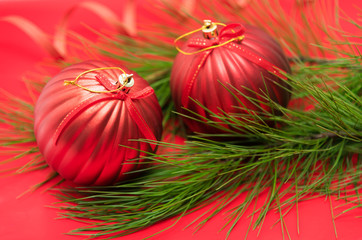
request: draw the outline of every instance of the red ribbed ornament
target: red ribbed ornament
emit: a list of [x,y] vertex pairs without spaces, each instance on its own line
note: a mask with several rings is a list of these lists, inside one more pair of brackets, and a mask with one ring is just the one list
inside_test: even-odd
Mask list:
[[[108,185],[122,180],[127,172],[138,168],[142,165],[137,163],[145,155],[136,149],[143,151],[155,151],[155,145],[130,140],[135,139],[143,139],[160,140],[162,132],[162,111],[153,90],[148,83],[134,72],[109,62],[95,61],[88,61],[72,65],[64,69],[47,83],[40,95],[35,107],[35,115],[34,130],[39,149],[48,164],[64,178],[80,185]],[[121,85],[121,79],[133,81],[125,86]],[[133,79],[127,75],[133,73]],[[74,80],[79,77],[76,82]],[[129,148],[120,145],[128,146]]]
[[[290,99],[289,87],[282,72],[290,73],[289,63],[280,46],[273,38],[260,29],[249,25],[231,24],[221,27],[211,23],[205,24],[203,29],[191,35],[187,41],[181,48],[174,62],[171,75],[171,92],[177,111],[201,120],[197,115],[219,122],[190,98],[199,102],[214,113],[221,115],[225,113],[232,114],[257,114],[259,108],[242,95],[248,96],[266,102],[258,94],[268,93],[270,99],[285,107]],[[184,117],[184,122],[191,131],[212,134],[225,133],[225,131],[206,124],[204,119],[200,122]],[[265,104],[261,103],[258,105],[268,112],[278,114],[276,110],[271,108]],[[231,130],[231,125],[222,125]],[[193,115],[183,107],[197,114]],[[244,88],[251,89],[252,93]]]

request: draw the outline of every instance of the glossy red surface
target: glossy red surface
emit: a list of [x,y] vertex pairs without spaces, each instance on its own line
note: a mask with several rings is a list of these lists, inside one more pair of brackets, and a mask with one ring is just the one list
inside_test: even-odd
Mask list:
[[[85,239],[85,236],[73,236],[64,234],[76,228],[86,226],[86,224],[66,219],[58,219],[60,210],[54,208],[58,200],[49,192],[44,192],[44,188],[17,198],[31,186],[45,179],[49,171],[45,170],[21,175],[0,175],[0,239],[5,240],[76,240]],[[329,240],[333,239],[346,240],[362,240],[362,209],[356,209],[335,219],[338,238],[335,236],[329,199],[322,196],[316,198],[300,202],[298,208],[294,207],[284,218],[291,239],[310,240]],[[21,31],[7,23],[0,22],[0,55],[0,87],[18,96],[28,97],[22,80],[29,72],[39,71],[40,62],[50,57]],[[228,207],[195,233],[195,223],[188,228],[185,227],[205,211],[211,208],[213,204],[182,218],[176,223],[177,218],[166,220],[134,234],[116,240],[139,240],[156,233],[167,227],[174,226],[151,239],[164,240],[223,240],[228,230],[219,231],[226,222],[225,218],[228,211],[235,207],[244,200],[247,194],[243,194],[231,203]],[[0,1],[0,16],[17,14],[28,18],[44,29],[49,34],[54,33],[55,26],[66,11],[78,1],[74,0],[50,1],[30,0],[18,1]],[[248,235],[248,240],[260,239],[283,240],[280,224],[273,225],[279,220],[279,212],[271,211],[267,216],[259,233],[259,229],[251,230]],[[70,29],[91,38],[96,38],[94,34],[88,31],[80,22],[84,22],[95,28],[106,29],[110,27],[87,11],[80,10],[71,18]],[[251,220],[249,216],[253,210],[253,205],[241,218],[233,232],[229,235],[229,240],[239,240],[244,238]],[[353,5],[361,6],[360,2],[352,0],[340,1],[340,6],[352,19],[357,19],[357,12]],[[334,217],[345,210],[344,201],[331,197],[331,203],[333,207],[341,206],[333,211]],[[110,7],[118,13],[122,13],[122,4],[117,0],[99,1]],[[256,208],[259,207],[267,195],[263,193],[259,198]],[[0,165],[0,171],[13,165]],[[146,12],[139,12],[140,18],[145,17]],[[285,0],[285,6],[289,5],[291,1]],[[284,231],[284,240],[288,238]],[[25,159],[19,163],[25,163],[27,159]]]

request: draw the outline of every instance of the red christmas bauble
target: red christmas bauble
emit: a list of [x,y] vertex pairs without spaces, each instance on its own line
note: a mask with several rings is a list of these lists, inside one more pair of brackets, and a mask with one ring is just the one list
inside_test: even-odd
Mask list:
[[147,81],[139,77],[136,73],[112,63],[99,61],[88,61],[72,65],[64,69],[47,83],[40,95],[35,106],[34,130],[39,149],[48,164],[64,178],[80,185],[108,185],[116,182],[125,177],[125,173],[140,167],[139,161],[145,155],[141,151],[155,151],[154,145],[139,141],[132,141],[132,139],[143,139],[160,140],[162,132],[162,111],[153,90],[149,85]]
[[[282,72],[284,71],[290,73],[290,67],[287,59],[278,43],[264,31],[250,25],[244,26],[240,24],[230,24],[222,27],[212,24],[191,35],[185,44],[181,47],[173,65],[170,82],[172,95],[177,111],[190,116],[196,120],[185,117],[184,122],[191,131],[212,134],[224,133],[228,130],[221,130],[205,123],[206,119],[221,123],[217,118],[211,116],[209,112],[198,105],[201,104],[213,113],[220,115],[226,114],[234,114],[237,118],[237,114],[257,114],[261,112],[260,107],[268,112],[278,114],[276,110],[265,104],[261,103],[253,104],[245,96],[261,101],[266,102],[259,94],[268,93],[271,100],[285,107],[290,99],[289,87]],[[232,125],[223,125],[224,128],[232,129]]]

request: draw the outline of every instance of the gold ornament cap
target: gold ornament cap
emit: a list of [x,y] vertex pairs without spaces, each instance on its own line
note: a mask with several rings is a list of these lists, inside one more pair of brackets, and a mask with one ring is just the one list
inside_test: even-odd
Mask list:
[[210,20],[204,20],[204,24],[202,28],[202,30],[204,37],[208,39],[212,39],[218,36],[218,33],[217,24],[216,24]]
[[133,74],[128,74],[124,73],[120,75],[119,74],[119,78],[118,83],[124,92],[128,93],[133,86],[135,82],[133,76]]

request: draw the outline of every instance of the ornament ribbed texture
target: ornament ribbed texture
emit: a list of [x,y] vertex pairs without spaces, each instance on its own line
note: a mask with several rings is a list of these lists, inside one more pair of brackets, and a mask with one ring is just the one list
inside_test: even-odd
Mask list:
[[[99,61],[88,61],[67,67],[49,81],[43,89],[35,107],[35,120],[34,129],[38,146],[47,163],[64,178],[81,185],[108,185],[120,180],[125,177],[124,173],[141,166],[137,164],[122,164],[133,159],[136,163],[142,155],[139,151],[119,146],[124,145],[144,151],[151,151],[149,144],[128,140],[133,139],[145,138],[129,114],[126,103],[117,99],[99,102],[80,112],[68,125],[60,135],[56,145],[53,138],[56,131],[63,120],[78,104],[95,95],[105,93],[93,93],[73,85],[64,86],[64,81],[72,81],[80,74],[85,71],[96,68],[119,66],[112,63]],[[160,140],[162,132],[162,111],[154,94],[146,98],[133,100],[134,105],[144,119],[156,138]],[[107,90],[95,80],[96,72],[91,72],[82,76],[78,83],[93,90],[102,91]],[[134,85],[130,91],[139,91],[150,85],[134,72],[122,67],[127,73],[132,73],[135,81]],[[117,81],[121,71],[116,69],[109,69],[98,71],[112,81]]]
[[[248,110],[242,110],[239,108],[245,108],[256,111],[260,111],[257,107],[236,91],[231,88],[235,88],[247,96],[264,101],[257,93],[261,94],[267,92],[272,100],[285,107],[288,103],[290,99],[290,93],[278,85],[289,88],[285,82],[262,67],[255,64],[229,49],[227,45],[236,43],[247,51],[258,55],[262,59],[268,61],[280,69],[290,73],[290,67],[287,59],[278,43],[270,36],[260,29],[246,24],[245,38],[239,43],[233,42],[221,47],[191,55],[186,55],[180,52],[176,58],[173,65],[170,82],[172,97],[175,103],[176,111],[195,117],[195,116],[182,109],[182,106],[208,119],[217,120],[211,117],[209,113],[203,109],[190,99],[185,107],[182,99],[185,98],[185,88],[192,77],[196,73],[196,77],[187,97],[194,99],[213,112],[219,114],[228,113],[248,113]],[[187,118],[183,118],[184,122],[191,131],[211,134],[218,133],[223,133],[224,131],[211,127],[206,124],[195,121]],[[188,46],[188,42],[196,38],[204,38],[201,32],[194,33],[181,49],[185,52],[195,52],[201,49]],[[264,109],[269,112],[273,111],[277,114],[279,113],[264,104],[258,104]],[[200,59],[204,56],[204,62],[200,65]],[[247,91],[244,87],[256,92],[254,93]],[[237,99],[232,95],[237,94]],[[222,85],[226,86],[228,90],[223,87]]]

